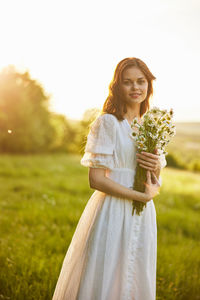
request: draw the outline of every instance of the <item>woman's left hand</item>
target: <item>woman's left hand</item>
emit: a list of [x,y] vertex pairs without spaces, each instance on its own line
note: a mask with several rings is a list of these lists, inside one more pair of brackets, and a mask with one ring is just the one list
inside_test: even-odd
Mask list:
[[161,168],[161,165],[157,149],[156,148],[155,154],[154,154],[147,152],[136,153],[137,157],[137,161],[141,167],[150,171],[155,172],[159,170],[160,172]]

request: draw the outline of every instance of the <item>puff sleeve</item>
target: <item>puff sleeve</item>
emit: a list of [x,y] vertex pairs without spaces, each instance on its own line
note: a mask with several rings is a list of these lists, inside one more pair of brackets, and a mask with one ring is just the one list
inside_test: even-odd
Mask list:
[[81,164],[86,167],[102,168],[109,169],[114,169],[114,151],[116,140],[116,117],[110,114],[103,114],[98,117],[92,125],[89,133],[87,138],[87,142],[85,148],[85,152],[81,160]]

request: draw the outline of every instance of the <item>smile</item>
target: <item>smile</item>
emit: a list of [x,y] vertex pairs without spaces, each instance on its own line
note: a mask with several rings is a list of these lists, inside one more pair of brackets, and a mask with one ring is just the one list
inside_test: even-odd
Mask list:
[[140,96],[142,94],[129,94],[131,97],[136,98]]

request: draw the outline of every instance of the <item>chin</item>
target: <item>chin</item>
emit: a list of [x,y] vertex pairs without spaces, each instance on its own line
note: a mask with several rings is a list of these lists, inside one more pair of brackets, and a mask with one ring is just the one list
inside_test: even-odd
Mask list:
[[141,103],[146,99],[129,99],[128,102],[131,103]]

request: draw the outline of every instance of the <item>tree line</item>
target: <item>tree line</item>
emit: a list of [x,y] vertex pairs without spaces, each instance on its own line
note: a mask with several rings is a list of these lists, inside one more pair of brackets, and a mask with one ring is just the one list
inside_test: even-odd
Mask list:
[[64,115],[49,111],[50,99],[50,95],[46,94],[42,86],[35,80],[31,79],[29,72],[20,73],[16,71],[15,66],[8,66],[1,71],[0,76],[0,153],[19,153],[26,154],[31,153],[54,152],[70,152],[83,153],[86,137],[89,129],[89,125],[98,113],[98,109],[91,109],[86,111],[82,120],[78,121],[70,120]]
[[[31,79],[29,72],[20,73],[16,71],[15,66],[8,66],[1,71],[0,76],[0,152],[14,154],[27,154],[56,152],[75,153],[83,154],[87,136],[89,130],[89,126],[99,113],[99,110],[95,108],[87,110],[84,114],[82,120],[77,121],[68,119],[65,115],[60,114],[50,111],[50,96],[44,90],[40,83],[36,80]],[[183,169],[188,169],[196,171],[200,171],[200,162],[196,160],[192,160],[189,164],[179,159],[175,153],[170,152],[166,157],[168,166]]]

